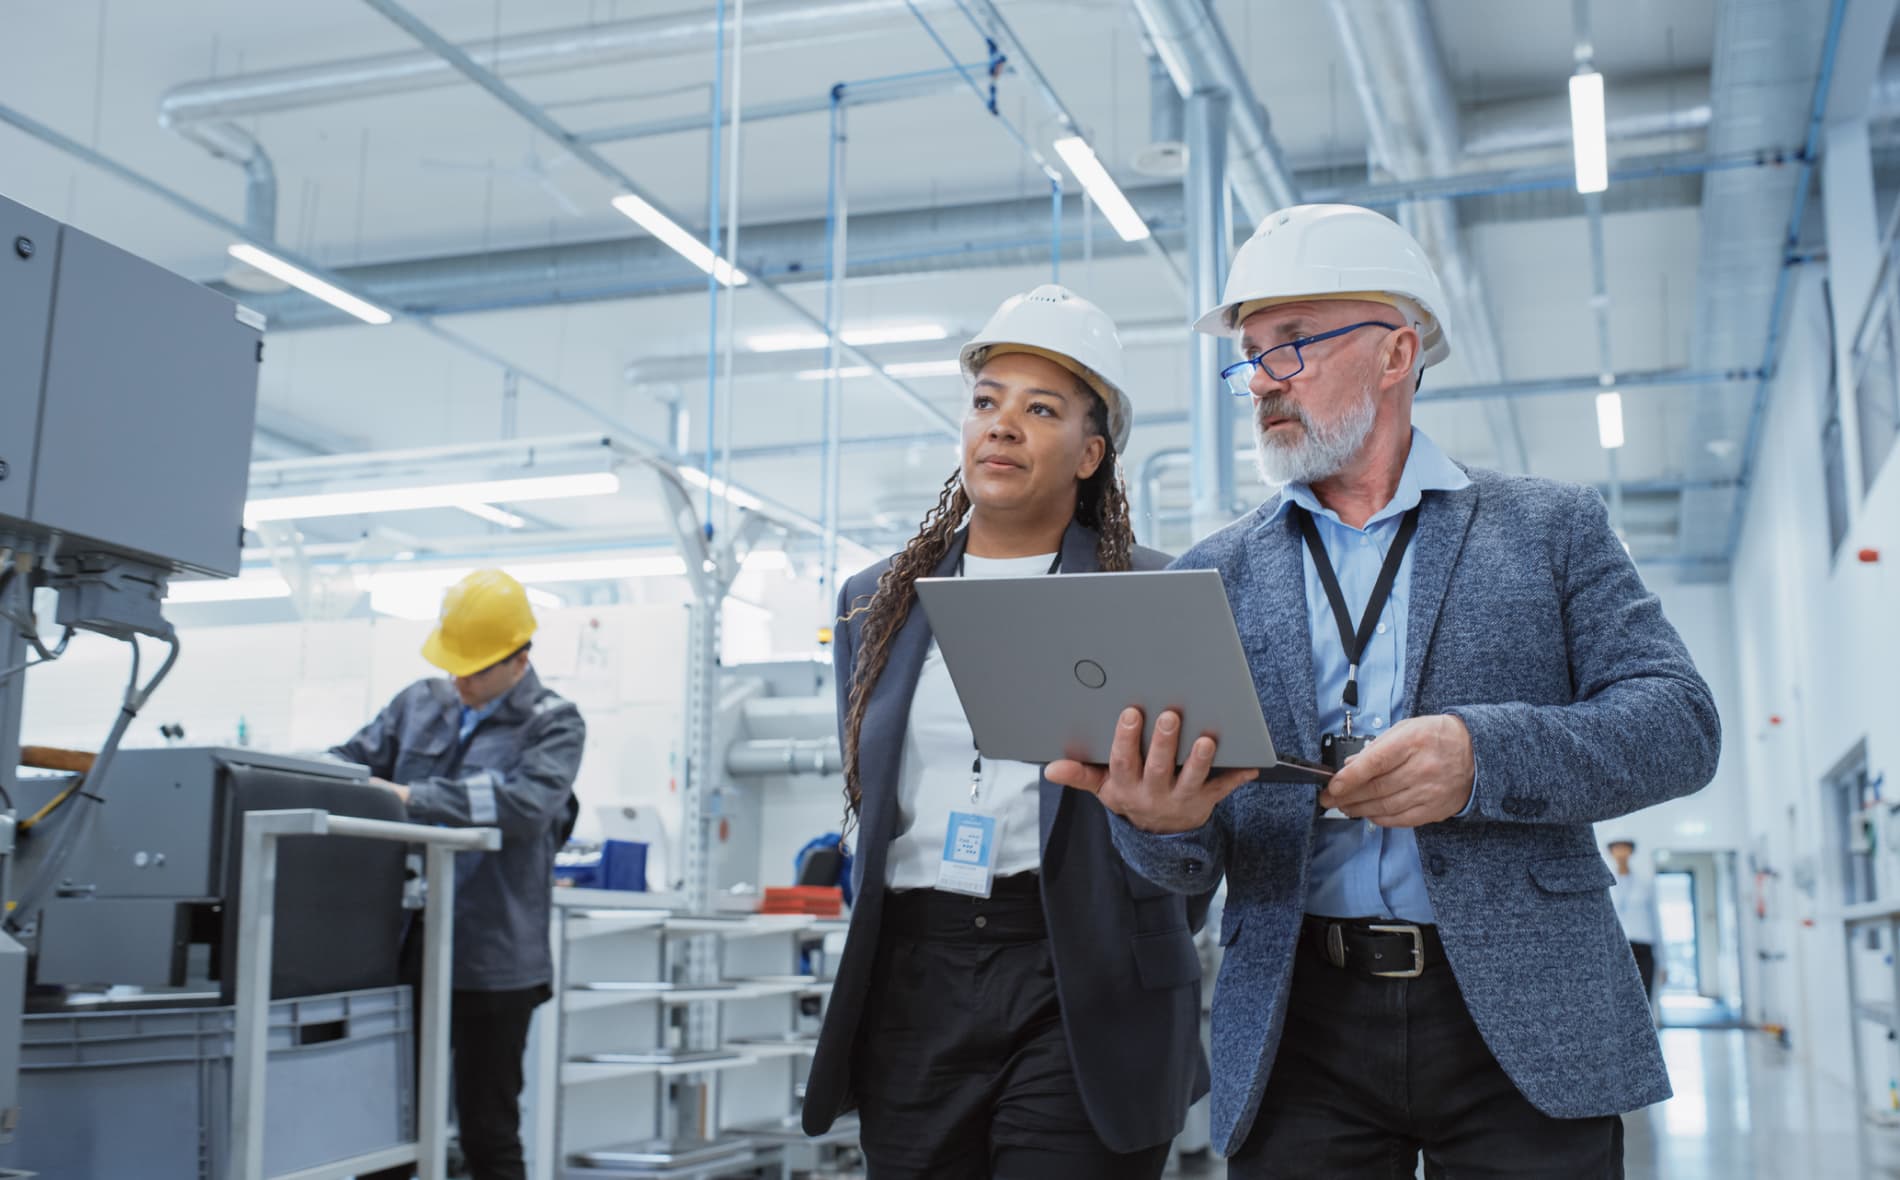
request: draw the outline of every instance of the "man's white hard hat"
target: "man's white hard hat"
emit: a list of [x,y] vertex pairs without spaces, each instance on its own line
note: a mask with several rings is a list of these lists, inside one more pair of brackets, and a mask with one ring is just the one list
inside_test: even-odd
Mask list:
[[1422,247],[1403,227],[1375,211],[1354,205],[1314,204],[1289,207],[1269,215],[1235,254],[1221,304],[1205,312],[1194,324],[1195,330],[1212,335],[1239,336],[1242,322],[1256,312],[1282,303],[1348,299],[1384,303],[1400,311],[1421,336],[1424,367],[1443,361],[1450,353],[1446,298],[1436,272]]

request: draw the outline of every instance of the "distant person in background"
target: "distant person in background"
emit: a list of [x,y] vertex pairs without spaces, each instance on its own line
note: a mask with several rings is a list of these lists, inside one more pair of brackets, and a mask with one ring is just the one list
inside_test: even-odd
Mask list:
[[1656,950],[1661,941],[1653,872],[1632,868],[1632,859],[1636,846],[1633,840],[1620,838],[1609,843],[1609,851],[1615,863],[1616,878],[1612,890],[1612,900],[1618,917],[1628,939],[1642,978],[1646,995],[1653,1002],[1657,973]]
[[[452,1077],[460,1140],[471,1180],[526,1180],[519,1130],[519,1096],[524,1082],[522,1062],[534,1009],[551,997],[552,963],[549,935],[554,858],[579,817],[573,787],[585,742],[585,725],[575,705],[542,685],[529,660],[536,623],[523,586],[502,570],[474,571],[446,593],[437,627],[422,649],[425,658],[448,675],[420,680],[404,689],[372,722],[330,754],[369,768],[373,784],[400,797],[412,822],[451,827],[497,827],[504,837],[500,851],[457,855],[451,1025]],[[419,977],[420,922],[405,940],[405,971]],[[407,1180],[413,1169],[406,1164],[364,1180]]]

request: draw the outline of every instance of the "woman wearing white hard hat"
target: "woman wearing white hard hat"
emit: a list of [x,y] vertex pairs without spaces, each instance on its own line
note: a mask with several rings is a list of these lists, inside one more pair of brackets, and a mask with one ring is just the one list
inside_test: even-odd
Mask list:
[[[970,389],[959,467],[906,549],[846,582],[834,648],[850,818],[860,827],[854,866],[860,876],[852,923],[806,1090],[804,1128],[817,1135],[855,1105],[871,1180],[1024,1178],[1110,1180],[1159,1177],[1188,1107],[1207,1087],[1199,1037],[1201,968],[1191,940],[1188,903],[1130,873],[1113,847],[1100,803],[1045,782],[1037,766],[983,760],[912,589],[918,576],[996,577],[1162,568],[1166,556],[1135,547],[1117,464],[1132,418],[1114,323],[1095,305],[1052,283],[1006,300],[960,355]],[[994,818],[986,884],[969,886],[940,875],[953,811]]]

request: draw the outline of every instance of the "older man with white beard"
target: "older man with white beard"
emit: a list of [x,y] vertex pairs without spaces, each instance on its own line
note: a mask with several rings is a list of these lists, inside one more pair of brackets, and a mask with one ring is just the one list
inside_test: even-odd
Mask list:
[[1107,767],[1055,762],[1046,777],[1096,794],[1115,816],[1116,845],[1143,876],[1182,893],[1206,892],[1225,874],[1229,891],[1219,939],[1227,951],[1214,997],[1213,1124],[1232,1177],[1411,1177],[1422,1151],[1427,1177],[1621,1177],[1623,1113],[1670,1094],[1635,963],[1616,918],[1590,825],[1702,788],[1715,773],[1720,728],[1709,691],[1622,547],[1595,490],[1461,467],[1411,424],[1423,371],[1450,352],[1443,291],[1418,243],[1389,219],[1355,206],[1298,206],[1270,216],[1237,255],[1223,300],[1196,327],[1238,339],[1245,359],[1222,374],[1232,392],[1252,398],[1261,474],[1283,488],[1259,510],[1196,546],[1175,565],[1221,571],[1271,732],[1287,751],[1337,768],[1323,788],[1274,773],[1213,772],[1215,740],[1198,734],[1178,772],[1179,717],[1164,712],[1144,756],[1140,712],[1126,711]]

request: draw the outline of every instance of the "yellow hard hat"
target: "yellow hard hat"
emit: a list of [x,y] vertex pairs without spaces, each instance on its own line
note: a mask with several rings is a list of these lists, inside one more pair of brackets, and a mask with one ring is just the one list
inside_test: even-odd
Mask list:
[[438,625],[422,647],[422,655],[431,663],[456,677],[473,675],[508,658],[527,645],[538,627],[524,589],[517,580],[497,568],[473,571],[445,593]]

